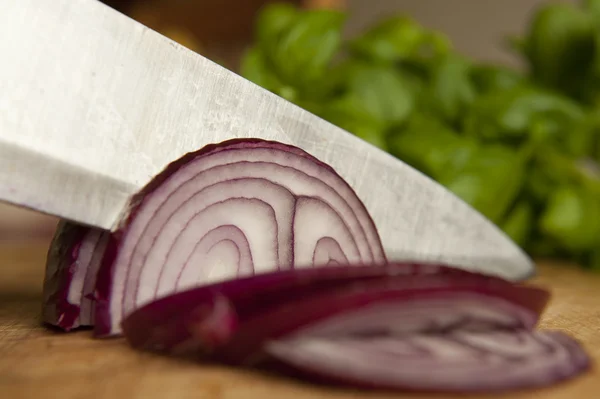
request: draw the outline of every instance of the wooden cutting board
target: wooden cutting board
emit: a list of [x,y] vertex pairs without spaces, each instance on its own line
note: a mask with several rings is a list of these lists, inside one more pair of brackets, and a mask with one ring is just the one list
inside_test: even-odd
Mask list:
[[[64,334],[51,331],[43,327],[39,322],[41,285],[47,242],[21,242],[0,245],[0,398],[35,398],[154,399],[163,398],[186,399],[345,399],[357,398],[384,399],[400,398],[405,399],[454,398],[446,395],[435,396],[388,393],[377,393],[319,387],[297,381],[245,371],[184,362],[131,350],[122,339],[93,340],[89,331]],[[572,266],[540,262],[538,282],[551,288],[555,296],[543,319],[542,327],[564,330],[581,340],[596,361],[600,360],[600,276],[583,272]],[[583,399],[600,397],[600,371],[596,369],[590,373],[575,380],[542,390],[496,396],[476,395],[471,398],[506,398]]]

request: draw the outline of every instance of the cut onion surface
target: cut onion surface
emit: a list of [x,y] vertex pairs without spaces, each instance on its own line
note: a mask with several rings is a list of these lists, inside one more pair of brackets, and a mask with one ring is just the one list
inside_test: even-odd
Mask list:
[[[188,350],[188,341],[196,341],[195,346],[206,351],[215,349],[210,339],[205,346],[193,333],[206,330],[203,326],[206,318],[212,324],[216,318],[221,318],[223,322],[218,331],[228,331],[224,326],[234,324],[230,321],[235,318],[235,325],[240,320],[246,321],[254,316],[292,301],[309,299],[320,294],[328,292],[337,287],[356,288],[358,284],[365,284],[376,281],[405,281],[406,276],[423,275],[474,278],[475,274],[463,270],[437,265],[402,263],[393,263],[384,265],[362,266],[355,265],[347,267],[331,266],[284,270],[211,284],[180,292],[159,299],[139,308],[124,319],[122,326],[126,337],[134,347],[149,349],[158,349],[178,353],[183,343],[184,351]],[[535,312],[540,312],[547,299],[547,294],[541,291],[538,296],[529,298],[530,304],[535,307]],[[477,275],[478,281],[490,286],[489,282],[499,280],[481,275]],[[229,331],[228,340],[233,331]],[[225,342],[221,338],[218,343]]]
[[578,374],[587,369],[590,363],[586,353],[576,341],[560,333],[533,331],[549,299],[549,293],[541,288],[517,284],[495,278],[450,268],[427,265],[390,264],[385,266],[318,267],[306,270],[287,270],[194,289],[164,297],[134,311],[122,324],[127,341],[136,348],[196,356],[200,355],[229,364],[250,365],[268,364],[274,359],[306,375],[362,387],[439,391],[494,391],[546,385]]
[[583,348],[576,340],[559,331],[533,331],[522,329],[499,329],[494,331],[454,330],[436,333],[377,336],[307,337],[276,340],[266,344],[265,352],[285,365],[292,367],[306,377],[355,387],[419,391],[466,392],[486,392],[536,388],[550,385],[577,376],[590,368],[590,360]]
[[[279,271],[263,275],[201,287],[165,297],[140,308],[124,320],[123,327],[126,337],[134,347],[165,350],[175,353],[188,350],[194,346],[203,352],[214,352],[222,360],[234,363],[249,363],[265,341],[302,329],[320,332],[347,333],[359,325],[362,329],[360,333],[422,329],[427,322],[433,327],[441,323],[449,326],[458,323],[485,324],[486,316],[492,322],[504,323],[508,327],[533,327],[549,298],[549,293],[538,288],[513,285],[503,280],[442,266],[409,264],[391,264],[384,266],[316,267],[311,269]],[[221,326],[209,334],[209,339],[203,340],[203,334],[208,331],[207,326],[217,327],[216,319],[221,319]],[[227,335],[218,340],[212,338],[219,332],[227,331]],[[375,302],[381,305],[376,309],[370,309]],[[342,318],[338,320],[332,317],[342,313]],[[235,325],[237,329],[229,330],[225,327]],[[424,295],[430,306],[422,306],[425,302]]]
[[547,298],[547,293],[543,290],[521,287],[517,288],[495,282],[486,284],[478,278],[441,276],[411,278],[381,279],[370,282],[359,281],[326,291],[314,293],[309,297],[298,297],[272,306],[239,316],[237,332],[224,346],[218,348],[215,355],[218,359],[235,364],[251,364],[261,360],[260,350],[268,340],[292,334],[315,336],[335,336],[351,334],[368,335],[390,335],[461,328],[468,329],[512,328],[533,328],[537,322],[542,308]]
[[171,164],[148,184],[133,200],[129,215],[110,242],[97,282],[95,332],[97,336],[120,335],[122,318],[142,305],[161,297],[197,286],[283,269],[310,267],[317,264],[384,264],[386,259],[378,233],[365,207],[348,184],[330,167],[298,148],[279,143],[255,139],[236,139],[203,148]]
[[96,277],[108,240],[110,233],[104,230],[86,227],[69,222],[61,221],[56,231],[48,252],[43,292],[44,300],[42,315],[45,322],[67,331],[82,326],[92,326],[94,318],[93,293],[95,287]]

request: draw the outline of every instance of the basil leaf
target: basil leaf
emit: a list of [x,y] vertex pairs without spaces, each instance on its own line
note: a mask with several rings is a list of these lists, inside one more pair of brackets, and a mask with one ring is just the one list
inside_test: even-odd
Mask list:
[[524,184],[526,167],[524,157],[519,153],[508,147],[497,145],[480,147],[478,151],[474,154],[464,168],[456,175],[440,179],[440,182],[453,192],[495,223],[499,222],[502,217],[516,199]]
[[403,123],[412,111],[414,106],[414,97],[409,84],[402,75],[392,68],[362,64],[356,64],[348,72],[348,82],[343,101],[352,104],[351,107],[358,113],[368,114],[370,118],[378,121],[388,127]]
[[457,123],[467,111],[475,99],[476,93],[475,88],[470,78],[471,66],[465,59],[456,55],[448,55],[438,59],[432,66],[430,74],[430,79],[428,91],[428,98],[429,106],[446,120],[453,125]]
[[289,3],[270,3],[260,10],[256,23],[256,33],[258,46],[267,54],[272,57],[276,51],[276,46],[280,38],[295,21],[299,16],[299,12],[295,6]]
[[406,129],[393,135],[389,139],[390,152],[400,159],[433,178],[439,180],[456,176],[465,166],[477,151],[477,144],[470,138],[461,136],[430,115],[417,113],[413,115]]
[[413,20],[403,15],[397,15],[385,19],[362,35],[356,38],[350,42],[350,50],[356,55],[377,63],[392,63],[422,55],[428,51],[432,55],[444,54],[450,51],[451,44],[444,36],[438,33],[428,31]]
[[561,186],[554,191],[540,220],[540,229],[547,235],[551,237],[564,248],[571,251],[582,251],[596,248],[600,234],[600,198],[582,187],[574,186]]
[[545,85],[559,89],[573,95],[579,94],[592,67],[596,54],[595,29],[593,17],[574,5],[557,3],[544,6],[536,12],[530,25],[526,40],[526,53],[534,79]]
[[535,131],[534,126],[538,125],[539,130],[546,130],[548,135],[565,133],[565,127],[583,118],[584,114],[580,106],[567,98],[542,90],[528,86],[518,86],[514,88],[499,92],[493,92],[479,98],[469,111],[465,124],[468,134],[479,136],[488,139],[497,139],[505,137],[514,138],[523,138]]
[[477,91],[482,94],[506,90],[511,89],[522,84],[524,80],[524,77],[515,71],[505,67],[483,64],[485,65],[476,65],[471,70],[471,77]]
[[340,48],[342,26],[346,16],[339,12],[331,10],[312,10],[300,13],[293,20],[280,30],[274,42],[270,45],[271,51],[266,55],[278,76],[285,82],[296,87],[301,91],[308,92],[318,90],[320,82],[325,79],[332,59]]
[[534,214],[533,213],[533,209],[530,203],[526,201],[520,201],[512,210],[500,226],[505,233],[519,246],[524,246],[530,237]]
[[242,59],[240,69],[240,74],[247,79],[260,86],[293,102],[297,101],[297,92],[293,87],[283,84],[277,76],[269,67],[262,52],[259,48],[251,48]]

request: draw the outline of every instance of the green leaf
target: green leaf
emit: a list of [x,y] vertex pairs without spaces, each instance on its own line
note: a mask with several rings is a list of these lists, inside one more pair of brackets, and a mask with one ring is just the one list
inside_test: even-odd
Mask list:
[[573,123],[569,130],[560,135],[557,141],[561,144],[565,153],[574,157],[584,157],[590,155],[593,151],[596,137],[599,127],[597,118],[593,115],[589,114],[579,120]]
[[552,194],[556,186],[563,184],[567,184],[572,181],[569,175],[557,165],[553,163],[540,162],[537,157],[533,164],[527,172],[525,188],[528,194],[539,204],[545,205]]
[[434,55],[447,53],[451,47],[449,40],[439,33],[427,31],[415,21],[403,15],[396,15],[383,20],[364,34],[356,38],[350,42],[350,49],[354,54],[374,62],[393,63],[420,55],[428,51]]
[[276,46],[281,37],[291,25],[292,26],[299,15],[299,10],[293,5],[289,3],[269,3],[260,10],[256,23],[256,34],[258,44],[266,54],[272,55],[276,50]]
[[578,128],[584,131],[587,135],[581,139],[581,142],[578,142],[580,151],[576,153],[580,156],[585,155],[599,162],[600,162],[600,106],[588,113]]
[[563,90],[571,94],[576,94],[582,89],[587,75],[590,71],[596,55],[595,28],[592,16],[574,5],[557,3],[544,6],[536,12],[530,25],[526,40],[526,52],[534,78],[545,85]]
[[592,149],[592,156],[595,161],[600,164],[600,129],[599,131],[598,129],[594,131],[594,138],[595,144],[593,148]]
[[243,77],[264,88],[293,102],[297,101],[298,96],[296,91],[293,87],[283,84],[268,66],[261,50],[255,47],[246,52],[241,62],[240,73]]
[[505,67],[492,65],[487,65],[476,65],[471,70],[471,78],[478,92],[483,94],[493,92],[508,90],[520,85],[524,82],[524,78],[522,75],[511,69]]
[[600,0],[582,0],[582,4],[583,8],[591,14],[595,22],[597,30],[599,28],[600,28],[599,24],[600,22]]
[[403,123],[411,112],[414,106],[414,100],[409,85],[397,71],[392,68],[383,66],[374,66],[356,63],[348,72],[348,79],[346,93],[341,101],[345,107],[360,115],[368,115],[369,119],[375,120],[387,127]]
[[566,97],[559,96],[549,92],[528,86],[518,86],[514,88],[498,92],[492,92],[479,98],[470,110],[465,123],[468,134],[488,139],[517,138],[525,138],[529,135],[536,132],[547,136],[568,134],[565,127],[569,127],[573,123],[580,120],[584,114],[580,106]]
[[268,67],[265,61],[262,51],[258,48],[255,47],[248,50],[244,55],[241,61],[240,70],[240,74],[247,79],[262,87],[272,91],[277,89],[282,85],[277,77]]
[[417,113],[411,117],[410,122],[404,130],[392,135],[389,139],[390,152],[398,158],[411,165],[417,169],[437,180],[454,176],[465,167],[471,158],[477,151],[477,144],[470,138],[461,136],[430,115]]
[[546,208],[540,219],[540,228],[543,233],[551,237],[567,250],[576,252],[594,249],[600,236],[600,198],[584,188],[576,186],[561,186],[554,191]]
[[325,79],[332,60],[340,48],[341,40],[341,32],[345,17],[343,13],[331,10],[309,10],[298,14],[283,27],[278,26],[278,33],[269,46],[270,50],[266,55],[274,70],[282,81],[296,87],[301,91],[309,92],[320,89],[320,83]]
[[527,158],[512,148],[498,145],[487,145],[479,148],[466,165],[457,175],[441,179],[440,182],[496,224],[510,207],[518,195],[524,183]]
[[570,184],[579,186],[600,198],[600,172],[596,163],[589,159],[574,159],[562,153],[558,149],[546,145],[541,147],[535,157],[535,162],[539,164],[541,168],[544,168],[547,174],[553,178],[557,185],[565,185]]
[[385,130],[382,125],[375,121],[369,120],[354,119],[350,117],[343,117],[337,120],[334,115],[329,121],[371,144],[385,151],[389,151],[387,145],[385,138]]
[[368,142],[386,151],[387,151],[387,145],[385,139],[385,124],[373,117],[361,104],[355,97],[346,97],[335,101],[330,104],[319,115],[330,122],[342,128]]
[[476,95],[475,88],[470,79],[471,67],[470,63],[461,57],[453,54],[438,58],[432,65],[430,73],[430,79],[427,96],[427,100],[431,108],[451,124],[455,124],[466,112],[474,100]]
[[500,226],[505,233],[517,244],[522,247],[527,243],[531,233],[534,215],[532,205],[525,201],[520,201],[512,210]]

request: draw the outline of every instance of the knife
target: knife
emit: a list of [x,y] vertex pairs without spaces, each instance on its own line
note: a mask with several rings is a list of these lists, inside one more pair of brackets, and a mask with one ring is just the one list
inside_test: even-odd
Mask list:
[[0,0],[0,200],[99,228],[114,229],[132,195],[170,162],[190,151],[234,137],[254,137],[278,141],[300,147],[333,167],[354,189],[365,204],[377,225],[389,258],[441,262],[515,279],[528,277],[534,268],[527,255],[493,224],[443,187],[402,162],[347,132],[313,115],[138,23],[96,0]]

